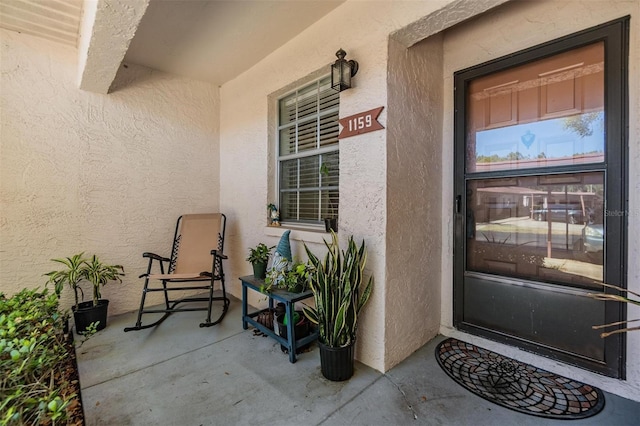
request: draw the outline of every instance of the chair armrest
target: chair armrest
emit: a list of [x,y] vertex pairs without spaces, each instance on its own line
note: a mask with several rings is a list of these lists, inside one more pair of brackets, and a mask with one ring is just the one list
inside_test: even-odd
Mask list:
[[228,257],[221,252],[220,252],[216,250],[212,250],[210,254],[221,258],[222,259],[228,259]]
[[168,258],[163,257],[156,254],[154,253],[146,252],[144,253],[143,254],[143,258],[144,257],[160,261],[165,262],[167,262],[171,260]]

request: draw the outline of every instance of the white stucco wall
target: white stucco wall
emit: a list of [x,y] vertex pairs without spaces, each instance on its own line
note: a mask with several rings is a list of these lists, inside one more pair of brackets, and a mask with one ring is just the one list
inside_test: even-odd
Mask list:
[[[640,266],[636,260],[640,253],[640,226],[634,218],[640,210],[640,168],[637,161],[640,155],[640,96],[640,4],[637,0],[629,1],[551,1],[511,2],[477,19],[446,32],[444,43],[444,87],[445,99],[443,131],[443,164],[452,166],[443,168],[442,215],[443,250],[442,255],[442,333],[469,341],[558,373],[599,386],[608,391],[636,400],[640,400],[640,363],[637,358],[640,351],[640,332],[628,333],[627,346],[627,381],[621,381],[608,378],[503,345],[456,331],[453,327],[453,294],[452,289],[453,271],[453,218],[450,213],[453,209],[453,73],[459,70],[621,17],[631,14],[630,54],[629,61],[629,167],[629,207],[632,215],[629,219],[628,252],[628,285],[630,290],[640,291]],[[629,307],[628,318],[640,318],[640,308]]]
[[[407,47],[503,0],[367,2],[349,0],[245,73],[218,89],[214,86],[134,66],[121,69],[109,96],[84,92],[75,88],[77,61],[75,50],[1,29],[0,194],[0,290],[8,293],[44,284],[43,273],[54,268],[49,259],[83,251],[100,255],[105,261],[124,264],[128,274],[123,285],[106,287],[105,296],[112,300],[110,314],[136,309],[142,283],[136,278],[146,268],[140,253],[147,250],[167,255],[177,215],[187,212],[222,211],[228,215],[226,272],[231,293],[240,297],[239,276],[252,272],[245,259],[248,247],[260,242],[275,245],[282,231],[266,227],[266,204],[273,201],[273,146],[269,146],[268,96],[295,81],[329,67],[340,47],[361,64],[354,88],[341,94],[341,117],[388,104],[393,77],[397,88],[423,76],[388,67],[389,58],[428,70],[434,65],[415,57],[403,57],[402,46],[390,54],[388,37],[395,31],[396,42]],[[380,131],[341,140],[340,235],[343,244],[349,235],[366,240],[369,250],[368,271],[376,277],[374,293],[360,323],[357,358],[383,372],[407,356],[436,330],[433,316],[441,312],[440,331],[634,399],[640,395],[640,333],[628,334],[627,381],[613,380],[457,331],[452,326],[452,293],[453,105],[452,72],[632,13],[630,68],[630,211],[640,212],[640,169],[634,166],[640,156],[640,85],[640,14],[638,1],[588,1],[578,2],[542,0],[510,3],[479,19],[466,22],[445,34],[442,50],[443,100],[431,99],[431,107],[442,101],[444,116],[431,116],[435,123],[442,121],[441,147],[425,145],[418,158],[396,150],[410,149],[402,137],[417,137],[420,133],[396,127],[395,139]],[[407,201],[414,188],[401,185],[409,175],[399,169],[430,159],[442,149],[440,180],[429,179],[430,170],[410,181],[428,185],[426,196],[441,194],[440,233],[432,233],[429,247],[404,264],[403,247],[415,247],[412,226],[402,227],[404,211],[397,205]],[[322,233],[292,232],[294,255],[303,257],[302,239],[320,255]],[[425,287],[422,259],[432,255],[438,241],[442,243],[440,270],[428,275],[437,281]],[[630,220],[629,259],[636,259],[640,251],[640,226]],[[629,261],[629,288],[640,291],[640,264]],[[409,126],[417,126],[424,111],[407,107]],[[399,126],[391,115],[386,107],[379,119],[384,126]],[[406,95],[413,99],[428,92],[432,80]],[[429,41],[412,52],[440,52]],[[419,209],[429,215],[434,206],[421,203]],[[432,228],[414,222],[424,236]],[[429,309],[436,297],[442,297],[439,309]],[[629,318],[640,317],[640,309],[630,308]],[[440,135],[430,127],[429,144]],[[409,328],[426,326],[426,330],[412,334]],[[414,324],[406,320],[417,310]]]
[[440,195],[442,191],[442,116],[443,112],[442,37],[435,35],[407,49],[393,38],[389,43],[388,87],[387,154],[387,245],[386,257],[388,290],[384,308],[389,312],[387,316],[385,368],[391,368],[438,334],[440,323],[440,256],[442,244]]
[[[424,2],[402,3],[403,10],[393,9],[397,4],[376,3],[378,10],[357,2],[348,2],[256,66],[221,88],[221,129],[221,208],[228,211],[238,225],[233,237],[232,292],[239,294],[237,276],[251,272],[244,259],[247,247],[262,241],[275,245],[280,232],[264,229],[265,217],[264,206],[275,196],[269,186],[269,154],[274,149],[268,145],[268,95],[328,65],[333,59],[333,51],[339,46],[360,63],[361,69],[355,79],[356,87],[341,95],[341,117],[385,104],[391,94],[386,93],[383,72],[388,60],[387,36],[394,28],[402,28],[394,36],[400,44],[410,44],[464,20],[478,11],[479,3],[489,8],[501,2],[452,2],[445,9],[430,13]],[[607,378],[456,331],[452,326],[452,223],[449,218],[453,208],[452,75],[454,71],[631,13],[636,14],[638,2],[589,2],[568,4],[540,1],[504,5],[480,19],[464,22],[456,29],[457,39],[450,32],[443,47],[445,60],[443,65],[444,115],[442,122],[442,189],[441,194],[442,240],[440,289],[424,289],[422,264],[408,262],[415,268],[403,274],[411,284],[404,290],[419,295],[416,300],[441,294],[441,333],[457,336],[557,372],[598,385],[608,390],[637,400],[639,376],[633,354],[639,352],[636,334],[629,337],[628,380],[624,382]],[[396,202],[405,200],[406,194],[389,193],[400,189],[401,174],[388,169],[416,160],[405,154],[392,160],[387,157],[403,144],[387,147],[386,132],[376,132],[341,141],[341,194],[340,231],[342,239],[351,234],[366,239],[370,248],[370,269],[376,277],[376,289],[360,328],[358,358],[367,364],[383,371],[410,354],[411,346],[426,333],[404,333],[406,316],[396,314],[398,309],[416,307],[398,295],[396,262],[402,262],[401,243],[388,241],[393,235],[409,238],[412,231],[402,230],[398,222],[390,223],[390,214],[399,212]],[[637,24],[633,23],[630,76],[638,75]],[[638,87],[635,81],[631,83],[631,118],[638,110]],[[638,270],[630,269],[630,288],[637,288]],[[431,324],[431,318],[421,319],[417,313],[415,328]],[[638,171],[632,171],[632,188],[638,186]],[[637,146],[637,132],[631,131],[631,146]],[[640,248],[631,244],[629,254],[632,259]],[[318,238],[299,231],[297,239]],[[438,185],[430,180],[429,194],[433,194]],[[403,58],[406,62],[420,65],[420,59]],[[294,251],[301,255],[301,244],[294,241]],[[389,117],[386,110],[380,117],[385,126]],[[417,73],[404,79],[408,81],[422,76]],[[348,22],[348,35],[340,30]],[[279,72],[281,64],[286,64],[286,72]],[[632,147],[631,164],[637,155]],[[312,248],[321,251],[321,246],[312,244]],[[401,337],[416,340],[399,342]],[[635,235],[640,229],[632,229],[631,236]],[[639,201],[631,199],[631,208]],[[380,199],[381,190],[388,194]],[[484,18],[490,23],[480,25]],[[422,226],[419,232],[429,231]]]
[[[10,294],[24,288],[42,287],[46,281],[42,274],[56,268],[49,258],[69,256],[78,252],[95,253],[106,262],[123,265],[127,274],[122,285],[107,285],[102,295],[111,300],[109,315],[137,309],[143,282],[137,277],[147,269],[141,253],[148,250],[168,256],[176,220],[183,213],[217,211],[219,182],[218,165],[218,90],[215,86],[135,66],[121,67],[111,95],[101,95],[77,89],[77,50],[24,35],[0,29],[1,52],[0,173],[0,291]],[[73,295],[67,288],[63,303],[67,307]]]
[[[347,58],[359,61],[360,69],[354,80],[356,87],[341,93],[340,116],[344,117],[387,104],[387,41],[390,33],[441,7],[451,1],[407,2],[375,2],[347,1],[261,62],[221,88],[221,187],[220,200],[221,210],[229,214],[232,229],[229,236],[230,268],[224,271],[230,276],[231,292],[240,295],[238,276],[250,273],[250,265],[244,261],[248,247],[262,241],[270,245],[277,244],[278,236],[271,230],[265,230],[267,203],[273,201],[267,198],[269,181],[268,166],[268,136],[268,95],[324,67],[329,72],[329,64],[335,60],[335,53],[340,47],[347,51]],[[351,234],[359,241],[364,238],[369,249],[368,269],[375,277],[374,292],[360,323],[356,357],[376,369],[385,370],[385,329],[389,326],[385,303],[385,293],[399,290],[387,288],[385,260],[386,242],[387,187],[386,180],[386,131],[378,131],[342,140],[340,144],[340,192],[339,233],[343,244]],[[317,239],[317,235],[298,233],[300,239]],[[293,250],[302,253],[300,241],[293,241]],[[322,245],[311,243],[312,249],[322,254]],[[378,120],[385,126],[387,117],[384,110]]]

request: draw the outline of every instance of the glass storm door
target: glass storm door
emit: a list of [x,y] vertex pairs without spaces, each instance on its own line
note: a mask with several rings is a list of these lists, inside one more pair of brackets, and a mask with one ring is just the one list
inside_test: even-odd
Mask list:
[[623,334],[602,339],[592,326],[622,320],[625,313],[623,307],[590,299],[586,293],[601,291],[603,282],[625,287],[626,136],[623,132],[626,123],[625,50],[626,19],[608,24],[495,61],[456,73],[456,214],[454,290],[454,318],[459,329],[514,345],[615,377],[624,377]]

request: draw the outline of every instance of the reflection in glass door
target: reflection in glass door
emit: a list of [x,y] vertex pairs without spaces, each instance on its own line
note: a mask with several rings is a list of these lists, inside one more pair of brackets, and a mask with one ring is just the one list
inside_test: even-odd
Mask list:
[[[513,344],[619,378],[624,374],[621,358],[622,338],[603,340],[590,326],[624,318],[623,309],[605,305],[586,296],[589,291],[601,290],[603,281],[624,286],[624,275],[619,267],[624,255],[624,217],[604,215],[614,208],[624,212],[624,195],[622,187],[611,182],[626,182],[624,158],[626,147],[623,136],[616,128],[624,128],[624,91],[617,75],[606,70],[618,68],[623,60],[622,35],[627,21],[622,20],[605,27],[581,33],[496,61],[456,73],[456,213],[455,298],[454,315],[457,328]],[[619,51],[612,48],[620,42]]]
[[470,180],[468,184],[467,221],[467,270],[551,283],[600,288],[598,284],[603,282],[603,252],[604,242],[603,205],[604,181],[602,172],[543,176],[533,176]]

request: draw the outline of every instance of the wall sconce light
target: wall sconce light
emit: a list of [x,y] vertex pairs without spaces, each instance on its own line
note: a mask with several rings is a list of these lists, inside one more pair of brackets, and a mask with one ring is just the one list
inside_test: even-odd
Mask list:
[[337,59],[331,67],[331,87],[338,92],[351,88],[351,78],[356,75],[358,68],[358,63],[354,60],[345,60],[346,53],[342,48],[336,52]]

